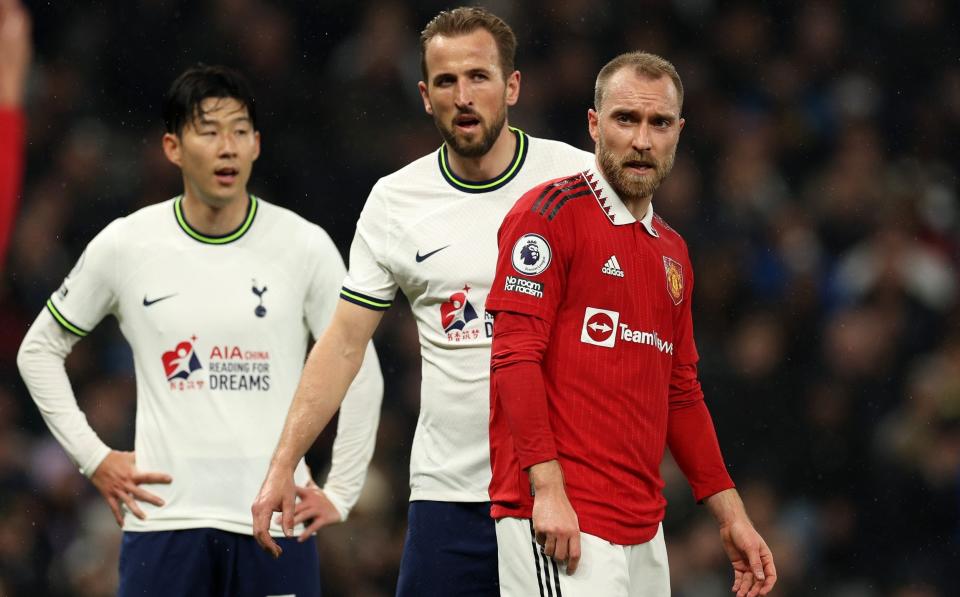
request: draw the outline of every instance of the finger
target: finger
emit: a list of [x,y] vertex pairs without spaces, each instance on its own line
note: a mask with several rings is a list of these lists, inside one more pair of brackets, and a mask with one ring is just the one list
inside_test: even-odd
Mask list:
[[572,575],[577,569],[581,556],[580,535],[578,531],[570,540],[570,549],[567,562],[567,574]]
[[262,549],[271,555],[276,560],[282,553],[282,549],[270,535],[268,531],[261,531],[255,535],[255,539]]
[[288,494],[283,497],[281,503],[282,525],[283,532],[286,537],[293,537],[294,517],[294,497]]
[[164,500],[158,496],[141,488],[137,487],[131,492],[137,500],[146,502],[158,507],[165,505]]
[[735,574],[734,583],[732,587],[731,591],[735,593],[738,592],[743,579],[743,572],[738,570],[734,570],[734,576]]
[[123,502],[130,511],[138,518],[142,520],[146,520],[146,516],[140,507],[137,502],[130,493],[125,492],[122,497]]
[[110,509],[111,510],[118,525],[122,528],[123,526],[123,515],[122,510],[119,503],[115,498],[111,497],[107,497],[106,500]]
[[535,533],[536,537],[536,542],[542,547],[545,545],[547,537],[547,533],[537,532]]
[[279,526],[282,524],[282,515],[279,513],[275,513],[272,519],[272,524]]
[[172,482],[172,476],[166,473],[152,472],[137,472],[132,477],[133,481],[138,484],[168,484]]
[[307,526],[298,538],[298,542],[302,543],[312,537],[318,530],[324,526],[324,522],[320,518],[314,519],[312,523]]
[[759,546],[750,546],[746,549],[746,553],[749,562],[750,570],[757,581],[763,581],[765,577],[759,551]]
[[557,562],[563,562],[567,559],[568,549],[568,543],[569,539],[565,537],[558,537],[556,541],[553,556]]
[[764,565],[764,572],[765,576],[761,593],[763,595],[765,595],[771,590],[775,584],[777,579],[777,573],[773,556],[766,544],[764,543],[761,549],[761,559]]
[[309,487],[303,486],[295,485],[295,492],[297,497],[304,499],[309,495],[311,491]]
[[557,539],[555,535],[551,534],[547,536],[544,546],[544,553],[549,557],[553,557],[556,549]]
[[748,571],[743,573],[742,582],[740,587],[737,593],[737,597],[746,597],[748,593],[754,582],[754,578],[752,572]]

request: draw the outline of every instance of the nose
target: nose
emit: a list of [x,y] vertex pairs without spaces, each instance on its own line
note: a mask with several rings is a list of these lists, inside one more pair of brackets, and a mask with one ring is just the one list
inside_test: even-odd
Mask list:
[[462,79],[457,82],[455,90],[455,102],[456,106],[462,108],[472,106],[472,94],[469,85]]
[[221,157],[234,157],[237,153],[237,143],[232,134],[225,134],[220,136],[220,142],[218,154]]
[[633,149],[639,152],[643,152],[651,150],[652,146],[651,142],[649,124],[643,121],[636,129],[632,141]]

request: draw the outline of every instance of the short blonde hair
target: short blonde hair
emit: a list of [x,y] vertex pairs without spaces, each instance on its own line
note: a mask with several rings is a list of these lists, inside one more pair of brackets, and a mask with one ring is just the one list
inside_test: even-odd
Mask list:
[[601,108],[606,86],[610,78],[621,69],[632,66],[636,74],[656,79],[667,75],[673,82],[678,94],[678,108],[682,111],[684,92],[681,80],[673,64],[658,55],[640,51],[635,51],[622,54],[609,61],[600,71],[597,77],[595,85],[594,107],[598,112]]

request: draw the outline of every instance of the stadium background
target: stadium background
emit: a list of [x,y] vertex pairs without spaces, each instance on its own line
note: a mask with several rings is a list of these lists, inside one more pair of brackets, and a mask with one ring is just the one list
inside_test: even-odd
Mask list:
[[[656,209],[688,239],[696,269],[695,319],[702,379],[728,463],[752,517],[776,555],[780,579],[775,594],[919,597],[956,595],[960,582],[960,322],[958,318],[960,78],[957,4],[946,0],[768,3],[702,0],[488,2],[518,34],[523,93],[509,120],[534,135],[559,138],[589,149],[584,118],[597,68],[618,52],[641,47],[674,60],[686,85],[685,128],[674,172],[656,196]],[[264,3],[258,0],[78,2],[30,2],[36,51],[27,100],[28,158],[22,206],[0,298],[0,595],[108,595],[115,587],[119,531],[102,501],[49,435],[15,372],[15,352],[24,331],[91,237],[113,218],[178,193],[179,175],[160,153],[159,99],[176,74],[197,61],[239,66],[254,83],[264,149],[254,171],[252,190],[323,225],[345,254],[363,201],[375,179],[436,148],[439,138],[418,97],[418,31],[445,2]],[[409,449],[418,408],[419,364],[415,327],[403,304],[389,311],[376,337],[387,382],[380,436],[365,493],[349,522],[326,529],[319,536],[326,595],[392,596],[403,538]],[[82,408],[110,446],[130,449],[135,405],[130,353],[111,319],[77,347],[67,363]],[[683,478],[669,462],[664,465],[669,505],[666,526],[675,596],[726,596],[731,577],[713,522],[692,500]],[[322,468],[332,437],[326,432],[310,456]]]

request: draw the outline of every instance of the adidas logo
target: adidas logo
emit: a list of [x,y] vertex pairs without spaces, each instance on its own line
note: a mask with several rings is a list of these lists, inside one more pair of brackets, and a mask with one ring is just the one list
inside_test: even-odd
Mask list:
[[621,278],[625,277],[625,273],[621,268],[616,256],[612,255],[604,265],[601,271],[605,274]]

